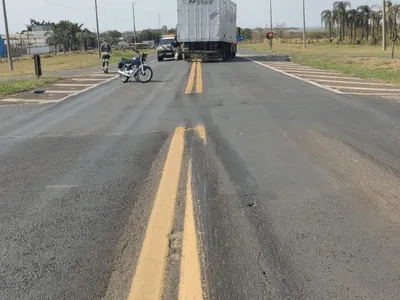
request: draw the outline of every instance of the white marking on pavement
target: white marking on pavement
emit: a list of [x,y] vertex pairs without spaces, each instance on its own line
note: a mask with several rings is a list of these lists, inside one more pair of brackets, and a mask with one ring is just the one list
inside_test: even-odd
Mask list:
[[[319,79],[315,79],[315,81],[319,82],[323,82],[340,83],[347,84],[364,85],[370,85],[387,86],[392,86],[399,87],[400,89],[400,86],[395,84],[380,83],[374,82],[376,83],[370,82],[355,82],[347,81],[333,80]],[[345,86],[342,88],[346,88]]]
[[303,71],[314,71],[312,70],[319,71],[308,67],[297,67],[287,66],[283,66],[277,65],[279,66],[273,65],[271,65],[271,66],[282,69],[286,70]]
[[72,78],[73,81],[102,81],[105,79],[103,78]]
[[376,88],[358,87],[354,87],[340,86],[326,85],[329,87],[335,89],[353,90],[363,90],[370,91],[368,90],[375,91],[387,91],[385,92],[391,91],[396,92],[400,92],[400,88],[396,89],[384,88]]
[[149,63],[154,63],[158,61],[156,60],[154,60]]
[[45,94],[71,94],[77,92],[74,90],[47,90],[46,89]]
[[[102,81],[98,83],[88,84],[88,87],[82,90],[76,91],[46,91],[46,93],[53,92],[59,93],[61,92],[70,94],[60,99],[51,100],[33,99],[10,98],[0,99],[0,102],[19,103],[23,103],[23,102],[27,103],[46,104],[55,103],[63,101],[68,99],[69,98],[80,94],[86,92],[99,86],[109,82],[119,77],[118,75],[117,75],[112,78],[106,80],[102,79]],[[62,85],[60,84],[55,84],[58,85]]]
[[33,103],[45,104],[48,103],[55,103],[60,101],[60,99],[56,100],[48,100],[34,99],[30,99],[12,98],[6,98],[4,99],[0,99],[0,102],[20,103],[22,102]]
[[309,76],[308,74],[302,77],[307,78],[329,78],[340,79],[344,79],[355,80],[364,81],[365,79],[353,77],[349,77],[341,76],[340,75],[336,76],[332,75],[333,76],[321,75],[314,75],[310,74]]
[[284,63],[268,62],[269,65],[280,67],[297,68],[312,69],[314,68],[308,66],[304,66],[292,63]]
[[95,76],[102,77],[112,77],[116,75],[113,74],[90,74],[90,76],[94,76],[93,77]]
[[317,83],[300,77],[293,74],[290,74],[288,73],[273,67],[254,60],[250,58],[245,57],[245,59],[246,59],[262,66],[270,69],[280,73],[296,79],[310,84],[325,90],[338,94],[343,94],[342,92],[328,87],[322,85]]
[[92,85],[93,84],[88,84],[72,83],[61,83],[59,84],[54,84],[54,86],[70,87],[87,87]]
[[117,75],[112,78],[102,81],[98,83],[96,83],[83,90],[81,90],[73,94],[69,95],[66,96],[60,99],[60,101],[63,101],[69,98],[86,92],[99,86],[109,82],[119,77],[119,75]]
[[370,93],[354,92],[349,92],[345,94],[357,95],[370,96],[396,96],[400,97],[400,93],[392,92],[394,93]]
[[[335,74],[338,75],[339,73],[332,72],[320,71],[315,70],[311,71],[307,71],[305,70],[303,71],[287,70],[287,72],[299,74],[301,75],[302,74],[306,74],[304,75],[311,74],[315,74],[319,75],[318,74],[322,75],[326,74],[325,75]],[[286,71],[285,69],[281,69],[282,71]]]

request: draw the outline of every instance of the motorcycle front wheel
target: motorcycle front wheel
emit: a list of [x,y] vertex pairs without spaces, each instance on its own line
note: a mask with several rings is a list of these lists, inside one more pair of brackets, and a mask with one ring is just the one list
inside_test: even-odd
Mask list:
[[139,70],[139,71],[136,76],[138,80],[142,83],[146,83],[150,81],[151,80],[153,76],[153,72],[151,68],[147,66],[146,66],[142,69],[144,70]]

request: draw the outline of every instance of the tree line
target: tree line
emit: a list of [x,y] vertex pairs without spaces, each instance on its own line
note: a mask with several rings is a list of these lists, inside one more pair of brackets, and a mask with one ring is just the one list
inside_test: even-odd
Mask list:
[[363,42],[377,44],[382,38],[382,22],[386,22],[386,24],[388,31],[387,33],[392,40],[397,40],[397,31],[398,25],[397,20],[399,16],[400,9],[400,5],[393,4],[391,1],[386,1],[386,20],[383,20],[382,6],[376,5],[361,5],[356,8],[352,8],[350,1],[337,1],[333,3],[333,8],[325,10],[321,12],[321,22],[329,32],[329,38],[332,39],[334,35],[338,37],[340,42],[342,42],[349,39],[351,43],[359,44]]
[[[89,49],[96,48],[98,45],[96,33],[84,27],[84,24],[75,23],[68,20],[62,20],[56,23],[48,21],[39,21],[31,19],[29,24],[26,25],[27,31],[32,31],[34,27],[41,26],[45,31],[46,44],[54,48],[56,52],[61,51],[65,52],[70,51],[85,51]],[[160,29],[148,29],[137,32],[136,37],[136,42],[140,43],[144,41],[154,41],[158,43],[163,34],[171,34],[176,33],[176,29],[164,26]],[[117,45],[122,40],[123,40],[129,43],[134,43],[134,36],[133,32],[121,32],[117,30],[111,30],[100,33],[100,39],[106,41],[112,45]]]

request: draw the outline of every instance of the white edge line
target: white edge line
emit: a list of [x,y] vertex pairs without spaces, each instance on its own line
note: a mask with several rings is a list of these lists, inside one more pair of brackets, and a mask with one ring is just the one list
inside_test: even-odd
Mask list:
[[319,84],[312,81],[307,80],[292,74],[290,74],[275,68],[264,64],[247,57],[242,57],[244,58],[255,63],[280,73],[291,77],[299,80],[313,85],[318,87],[322,89],[324,89],[337,94],[345,94],[345,93]]
[[97,87],[101,85],[111,81],[119,77],[119,75],[114,76],[114,77],[93,85],[92,85],[87,88],[77,92],[66,96],[60,99],[59,98],[59,102],[61,102],[69,98],[77,95],[88,91]]

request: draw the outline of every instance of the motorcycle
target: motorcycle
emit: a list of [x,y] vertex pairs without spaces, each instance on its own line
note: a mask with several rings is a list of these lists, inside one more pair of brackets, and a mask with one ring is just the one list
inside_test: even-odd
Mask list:
[[140,55],[131,59],[121,58],[118,64],[118,72],[120,76],[120,80],[124,83],[128,82],[130,79],[134,78],[138,81],[142,83],[146,83],[150,81],[153,76],[153,72],[150,66],[145,63],[147,59],[147,54],[142,52],[142,55],[139,51],[133,50]]

